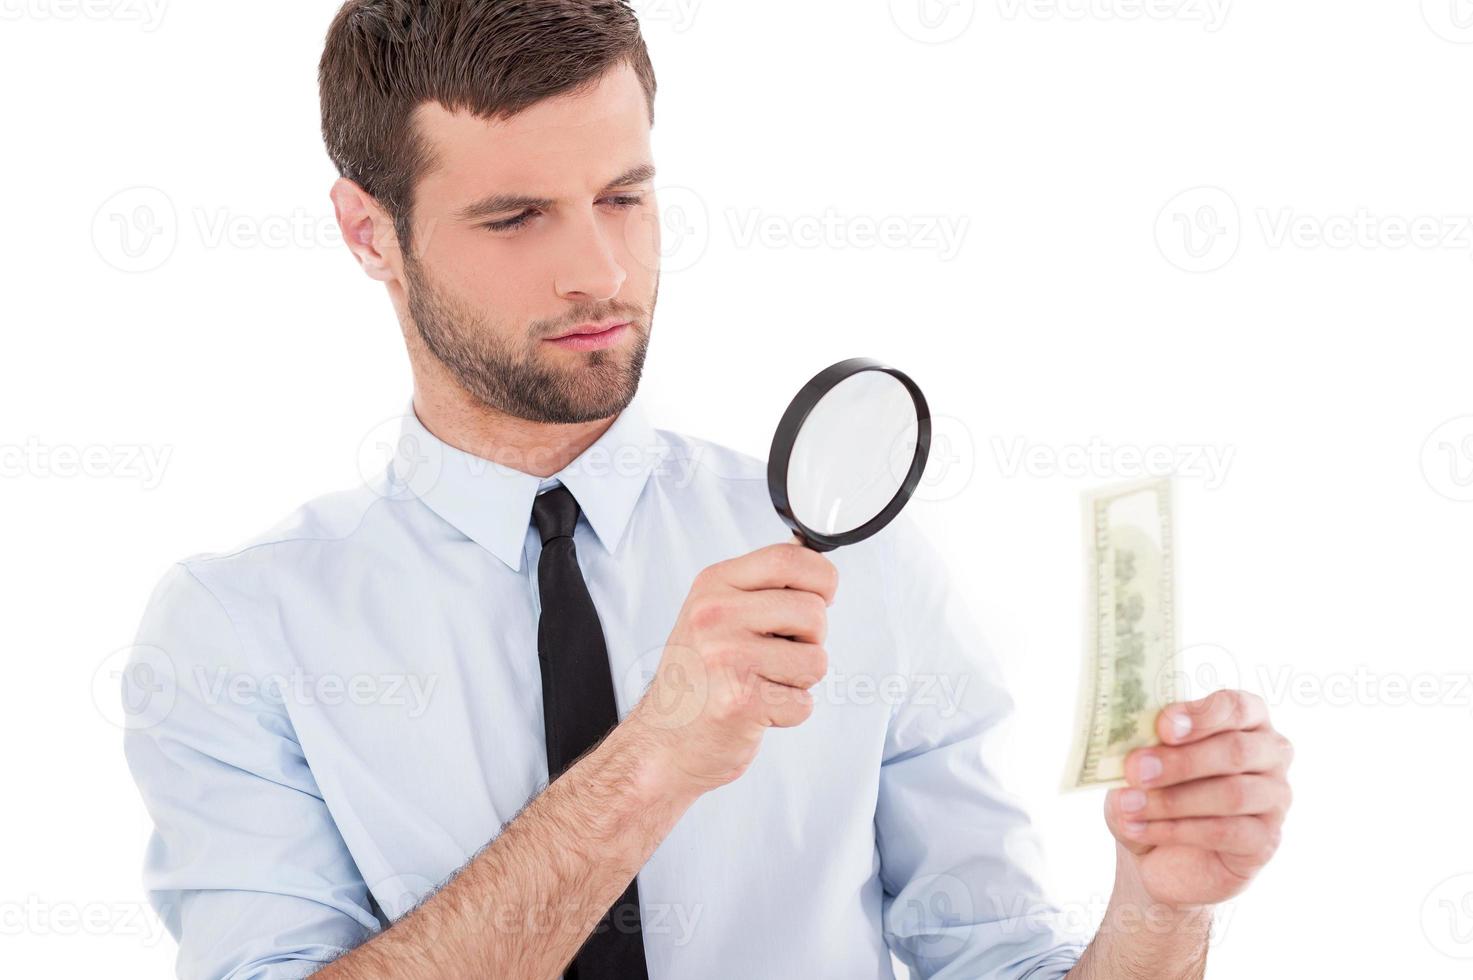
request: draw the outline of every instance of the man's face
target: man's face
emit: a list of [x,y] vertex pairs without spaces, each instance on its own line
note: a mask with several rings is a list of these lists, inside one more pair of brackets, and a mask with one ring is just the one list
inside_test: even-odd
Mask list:
[[[417,181],[414,200],[412,248],[403,255],[405,304],[420,339],[465,391],[494,410],[539,423],[578,423],[607,418],[623,410],[637,390],[651,330],[659,277],[659,227],[653,184],[648,103],[634,71],[620,65],[585,93],[546,100],[505,121],[490,122],[431,103],[419,108],[416,125],[433,152],[435,165]],[[553,342],[583,325],[630,321],[609,335]]]

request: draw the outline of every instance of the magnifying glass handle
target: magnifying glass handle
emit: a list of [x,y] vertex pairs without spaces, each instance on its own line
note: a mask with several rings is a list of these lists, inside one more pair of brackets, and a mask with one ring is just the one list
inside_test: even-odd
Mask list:
[[794,531],[793,536],[792,543],[803,545],[809,549],[820,553],[824,553],[835,550],[835,546],[825,544],[811,540],[805,535],[798,531]]
[[[823,553],[834,550],[834,548],[809,539],[799,531],[793,531],[790,543],[802,545],[819,553]],[[792,640],[797,640],[794,636],[782,634],[769,634],[776,638]]]

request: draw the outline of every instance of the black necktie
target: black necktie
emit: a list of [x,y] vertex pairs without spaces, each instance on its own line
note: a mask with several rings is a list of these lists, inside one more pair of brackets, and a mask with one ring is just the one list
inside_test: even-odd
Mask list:
[[[599,618],[577,561],[573,533],[581,509],[566,486],[559,486],[536,497],[531,511],[543,543],[537,570],[541,608],[538,631],[538,653],[542,682],[547,761],[550,781],[561,774],[617,724],[618,716],[609,661]],[[564,974],[565,980],[647,980],[636,878],[599,922]]]

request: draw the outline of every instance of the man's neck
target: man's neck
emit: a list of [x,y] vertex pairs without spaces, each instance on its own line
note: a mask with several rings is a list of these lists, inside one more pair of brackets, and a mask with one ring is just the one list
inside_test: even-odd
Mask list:
[[607,431],[618,415],[585,423],[560,425],[532,422],[499,412],[471,399],[460,392],[449,394],[427,391],[417,386],[413,398],[414,411],[425,428],[443,442],[457,449],[501,466],[541,477],[552,476],[567,466]]

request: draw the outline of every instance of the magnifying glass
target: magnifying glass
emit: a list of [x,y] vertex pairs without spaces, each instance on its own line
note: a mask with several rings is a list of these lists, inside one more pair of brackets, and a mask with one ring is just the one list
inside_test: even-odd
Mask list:
[[901,371],[869,358],[853,358],[834,364],[811,379],[791,402],[776,430],[768,462],[768,482],[771,499],[780,516],[809,549],[824,552],[861,541],[880,531],[900,513],[920,482],[930,449],[931,423],[928,405],[919,387]]

